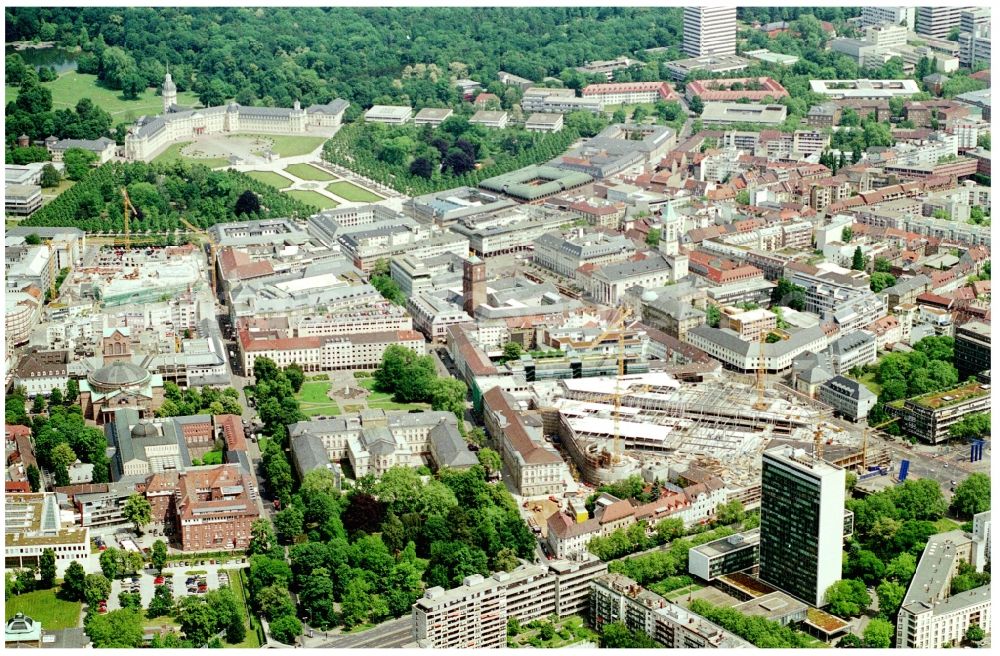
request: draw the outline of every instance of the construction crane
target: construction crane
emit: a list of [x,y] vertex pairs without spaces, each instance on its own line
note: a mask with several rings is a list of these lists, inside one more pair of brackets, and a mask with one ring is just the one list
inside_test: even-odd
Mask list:
[[180,217],[180,221],[190,230],[204,237],[207,241],[209,245],[209,262],[211,286],[213,296],[217,295],[216,280],[216,271],[217,245],[215,240],[209,232],[195,226],[185,219]]
[[127,251],[130,247],[130,234],[129,213],[130,209],[137,218],[139,213],[131,202],[126,187],[122,186],[123,204],[124,230],[124,238],[123,242]]
[[768,332],[762,329],[759,342],[759,354],[758,365],[756,373],[756,383],[757,399],[753,407],[759,411],[765,410],[768,406],[765,400],[766,367],[765,350],[766,339]]
[[632,307],[623,304],[619,309],[617,317],[613,319],[602,333],[590,343],[589,348],[593,348],[597,346],[614,331],[618,330],[617,374],[615,388],[613,395],[614,407],[614,435],[612,451],[612,462],[616,464],[621,461],[620,417],[621,397],[620,382],[624,375],[625,363],[625,336],[624,323],[632,314]]
[[866,426],[863,433],[863,439],[861,453],[861,462],[862,472],[867,471],[867,447],[869,430],[877,430],[896,422],[901,418],[897,416],[887,421],[881,423],[875,426]]

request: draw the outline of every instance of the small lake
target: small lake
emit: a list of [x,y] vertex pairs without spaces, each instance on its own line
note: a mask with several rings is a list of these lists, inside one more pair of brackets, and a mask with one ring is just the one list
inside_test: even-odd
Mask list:
[[77,59],[80,53],[59,47],[35,48],[29,48],[21,50],[17,50],[12,46],[7,45],[5,49],[5,55],[9,55],[15,52],[20,55],[26,64],[37,67],[54,67],[58,74],[76,70],[77,66]]

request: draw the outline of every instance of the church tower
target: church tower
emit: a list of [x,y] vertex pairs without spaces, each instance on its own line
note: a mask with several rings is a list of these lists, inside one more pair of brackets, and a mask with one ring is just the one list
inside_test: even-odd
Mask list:
[[163,101],[164,110],[164,114],[168,113],[171,106],[177,104],[177,90],[175,85],[168,70],[165,77],[161,93]]
[[471,316],[475,316],[474,312],[476,307],[486,302],[486,264],[480,259],[474,255],[464,262],[463,267],[463,309]]

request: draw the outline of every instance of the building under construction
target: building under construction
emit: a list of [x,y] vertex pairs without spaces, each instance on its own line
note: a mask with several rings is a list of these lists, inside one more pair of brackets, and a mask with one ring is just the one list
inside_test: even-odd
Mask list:
[[[759,487],[760,456],[772,439],[811,444],[823,455],[834,456],[838,463],[860,462],[861,437],[829,422],[831,409],[787,389],[787,394],[729,380],[683,383],[663,372],[612,377],[562,380],[558,391],[544,409],[584,480],[597,485],[639,474],[645,469],[669,470],[672,474],[693,466],[719,475],[731,490]],[[880,464],[887,454],[869,454],[869,464]]]

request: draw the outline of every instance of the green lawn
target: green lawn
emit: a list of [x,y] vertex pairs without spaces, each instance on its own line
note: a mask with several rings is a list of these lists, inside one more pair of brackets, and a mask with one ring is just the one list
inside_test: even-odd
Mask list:
[[606,115],[610,116],[619,109],[622,109],[628,118],[630,118],[637,107],[642,107],[646,110],[647,116],[654,115],[655,105],[652,103],[640,103],[636,104],[606,105],[603,110]]
[[268,171],[248,171],[247,175],[259,181],[279,189],[283,189],[289,187],[292,183],[290,179],[277,173]]
[[181,149],[193,142],[179,142],[171,145],[159,155],[153,159],[153,162],[171,162],[179,160],[187,162],[198,163],[213,168],[225,166],[229,164],[228,158],[195,158],[187,157],[181,154]]
[[63,600],[56,597],[57,588],[46,590],[36,591],[20,595],[5,598],[5,620],[10,620],[17,612],[22,612],[27,616],[41,623],[44,630],[52,631],[78,627],[82,603]]
[[282,157],[291,157],[305,155],[314,151],[322,145],[326,139],[322,137],[296,136],[294,135],[266,135],[244,134],[238,134],[230,135],[231,137],[256,138],[267,140],[273,142],[272,150]]
[[292,191],[282,192],[300,201],[313,206],[319,209],[330,209],[335,208],[340,204],[335,201],[314,191],[304,190],[290,190]]
[[388,410],[428,410],[432,407],[426,403],[397,403],[392,400],[393,395],[389,393],[373,391],[375,384],[374,377],[358,381],[358,385],[370,391],[369,395],[366,398],[368,408]]
[[877,396],[880,394],[881,386],[875,380],[876,372],[870,372],[872,373],[867,373],[858,380],[866,386],[873,393]]
[[936,532],[941,533],[956,530],[961,528],[961,524],[949,518],[943,517],[935,522]]
[[337,178],[333,175],[328,173],[309,164],[304,164],[300,163],[287,166],[285,170],[289,173],[303,180],[326,181],[331,181]]
[[300,391],[295,397],[299,401],[302,412],[309,416],[335,416],[340,414],[339,404],[327,397],[327,392],[331,386],[331,382],[304,382]]
[[[556,648],[565,647],[583,641],[598,642],[598,634],[588,627],[583,618],[579,616],[571,616],[561,619],[552,625],[556,632],[549,641],[541,641],[539,628],[530,629],[523,625],[520,631],[515,637],[507,639],[522,647],[529,645],[540,648]],[[542,623],[548,623],[548,619],[542,619]],[[565,635],[558,635],[561,631]],[[535,645],[531,644],[535,638]]]
[[376,202],[383,199],[382,197],[347,181],[338,181],[329,184],[326,188],[329,191],[348,201],[361,202]]
[[[146,89],[136,100],[126,100],[120,91],[107,89],[97,84],[97,75],[83,74],[75,72],[66,72],[51,82],[41,83],[52,91],[53,110],[69,108],[74,108],[79,100],[86,97],[91,99],[94,103],[110,113],[116,120],[123,120],[133,120],[144,114],[161,114],[163,108],[162,99],[153,88]],[[194,106],[198,104],[197,96],[190,92],[179,92],[177,101],[179,105]],[[6,102],[15,100],[18,92],[17,87],[5,86]]]
[[76,182],[68,179],[64,179],[60,181],[59,185],[55,187],[46,188],[42,188],[43,204],[50,202],[76,184]]

